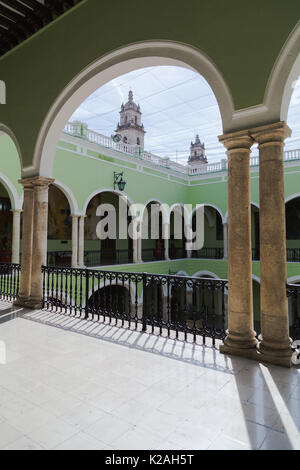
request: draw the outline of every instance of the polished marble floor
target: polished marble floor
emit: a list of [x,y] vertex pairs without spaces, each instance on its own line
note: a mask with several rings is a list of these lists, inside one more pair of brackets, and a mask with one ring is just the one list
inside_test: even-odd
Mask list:
[[113,326],[94,323],[44,312],[33,312],[14,309],[7,303],[0,303],[0,449],[131,449],[181,449],[185,450],[220,449],[236,450],[245,449],[300,449],[300,368],[287,369],[262,365],[243,359],[225,357],[210,347],[203,347],[122,329]]

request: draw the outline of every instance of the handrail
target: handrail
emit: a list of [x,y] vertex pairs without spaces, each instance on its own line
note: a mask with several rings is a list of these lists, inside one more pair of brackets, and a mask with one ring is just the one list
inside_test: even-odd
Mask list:
[[[115,142],[112,138],[88,129],[85,124],[78,122],[68,122],[64,129],[64,133],[107,148],[112,149],[153,164],[153,165],[172,170],[188,176],[197,176],[205,174],[223,171],[227,171],[227,160],[224,154],[224,159],[218,162],[214,162],[195,166],[181,164],[168,157],[161,157],[147,151],[141,149],[140,145],[132,145],[122,142]],[[284,151],[284,161],[287,162],[300,159],[300,149]],[[250,158],[250,167],[259,166],[259,156],[254,156]]]

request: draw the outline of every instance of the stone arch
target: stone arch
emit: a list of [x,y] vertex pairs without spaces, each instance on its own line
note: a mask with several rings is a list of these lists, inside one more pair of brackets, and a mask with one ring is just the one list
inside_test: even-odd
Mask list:
[[300,76],[300,20],[298,22],[285,43],[277,59],[269,78],[264,99],[264,105],[267,109],[269,116],[269,123],[273,120],[278,120],[287,121],[288,110],[293,91],[293,82]]
[[21,149],[19,145],[18,141],[13,131],[8,127],[2,123],[0,121],[0,135],[3,134],[3,133],[8,135],[12,140],[14,144],[17,151],[21,167],[22,169],[23,163]]
[[295,194],[288,196],[285,200],[285,204],[286,204],[291,201],[295,199],[300,198],[300,193],[295,193]]
[[62,191],[66,197],[68,201],[71,210],[71,214],[74,215],[78,215],[79,211],[77,201],[73,193],[68,186],[64,183],[56,179],[55,180],[52,184]]
[[51,176],[54,156],[60,133],[68,119],[83,100],[98,88],[119,75],[144,67],[159,65],[169,65],[185,67],[195,70],[205,78],[210,86],[217,100],[221,115],[224,131],[229,130],[234,108],[233,101],[229,88],[219,70],[210,58],[202,51],[188,45],[172,41],[152,41],[152,40],[133,44],[123,47],[100,58],[92,63],[74,77],[57,98],[50,109],[40,129],[34,152],[33,165],[24,169],[24,176],[36,173],[45,176]]
[[[223,225],[225,222],[226,224],[226,217],[224,217],[222,212],[216,205],[209,203],[204,203],[204,208],[206,207],[210,207],[216,210],[219,214],[222,220]],[[192,223],[193,217],[196,212],[197,208],[198,207],[195,207],[192,212],[190,218],[190,223]]]
[[93,198],[99,194],[107,192],[109,192],[119,196],[123,196],[127,198],[129,208],[133,204],[133,200],[125,193],[111,188],[99,188],[101,189],[94,190],[87,198],[83,208],[83,214],[86,214],[87,209],[90,202]]
[[105,287],[108,287],[109,285],[116,286],[124,287],[130,292],[131,298],[131,299],[135,299],[136,293],[136,288],[134,284],[129,285],[128,283],[116,280],[117,279],[115,279],[111,281],[111,283],[104,285],[104,281],[101,281],[98,286],[90,289],[88,295],[88,300],[90,299],[94,291],[94,294],[97,290],[98,291]]
[[22,210],[23,196],[19,196],[17,191],[14,185],[8,177],[2,173],[0,173],[0,182],[5,188],[9,196],[11,203],[11,208],[14,210]]
[[220,279],[220,277],[216,274],[210,271],[205,270],[201,270],[193,274],[193,277],[198,277],[209,276],[209,278],[218,279]]

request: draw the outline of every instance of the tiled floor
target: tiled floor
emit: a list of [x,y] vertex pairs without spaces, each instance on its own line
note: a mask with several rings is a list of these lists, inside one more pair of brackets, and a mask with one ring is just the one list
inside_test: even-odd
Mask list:
[[[0,449],[185,449],[300,449],[300,369],[286,369],[261,365],[250,361],[222,356],[215,350],[186,344],[104,325],[81,321],[42,312],[17,312],[11,320],[9,304],[0,304],[0,319]],[[60,326],[55,328],[44,322]]]

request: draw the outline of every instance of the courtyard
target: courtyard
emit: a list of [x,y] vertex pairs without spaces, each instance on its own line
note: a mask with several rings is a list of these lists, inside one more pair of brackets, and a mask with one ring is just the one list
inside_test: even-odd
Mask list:
[[295,367],[290,369],[261,364],[246,359],[224,356],[209,345],[205,347],[94,322],[39,310],[35,311],[14,307],[8,302],[1,302],[0,335],[1,346],[0,369],[0,449],[111,450],[145,449],[168,450],[197,450],[300,449],[300,370]]

